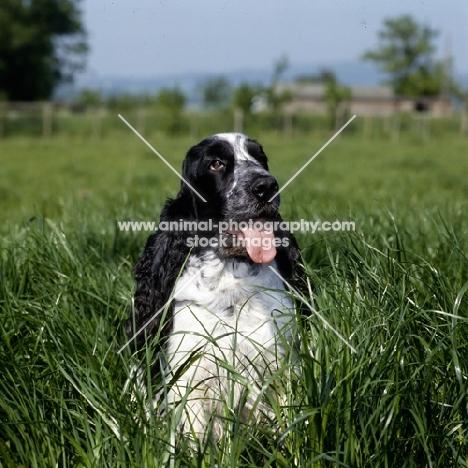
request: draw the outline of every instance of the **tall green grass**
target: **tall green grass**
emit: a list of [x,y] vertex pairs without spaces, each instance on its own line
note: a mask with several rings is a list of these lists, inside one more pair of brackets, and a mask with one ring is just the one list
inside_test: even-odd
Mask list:
[[[131,374],[131,365],[138,362],[129,350],[116,354],[126,340],[122,325],[129,312],[134,286],[131,272],[149,233],[119,232],[116,221],[156,219],[165,197],[177,193],[178,181],[170,178],[163,165],[129,133],[110,140],[70,141],[62,136],[48,141],[13,137],[0,143],[3,167],[0,184],[3,188],[0,269],[0,463],[6,467],[83,467],[236,466],[468,467],[468,417],[467,394],[468,318],[467,197],[468,142],[461,138],[431,140],[409,137],[396,143],[385,139],[362,141],[359,135],[343,135],[282,193],[285,219],[353,220],[357,232],[297,233],[312,288],[305,300],[315,309],[307,320],[299,323],[299,361],[285,361],[272,385],[284,390],[285,400],[269,399],[277,418],[268,425],[243,424],[235,414],[226,415],[226,432],[219,443],[209,438],[198,446],[176,433],[174,415],[160,416],[149,410],[143,394],[135,397],[125,385]],[[283,139],[273,135],[252,135],[261,139],[270,158],[272,170],[283,184],[323,143],[319,138]],[[151,141],[178,168],[190,139]],[[318,317],[317,312],[356,349],[355,353]],[[151,365],[152,348],[140,359],[143,367]]]

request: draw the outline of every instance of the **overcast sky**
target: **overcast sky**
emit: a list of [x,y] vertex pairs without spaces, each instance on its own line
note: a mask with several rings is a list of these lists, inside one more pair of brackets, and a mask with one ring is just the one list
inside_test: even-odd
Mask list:
[[449,48],[454,59],[455,71],[468,73],[468,0],[232,0],[228,1],[218,0],[84,0],[82,4],[91,48],[88,63],[88,73],[93,76],[152,77],[176,73],[195,72],[209,72],[220,73],[238,70],[270,69],[275,61],[283,54],[288,56],[290,63],[300,65],[333,63],[339,61],[357,60],[366,49],[375,47],[383,18],[409,13],[417,20],[439,30],[441,34],[437,40],[439,55]]

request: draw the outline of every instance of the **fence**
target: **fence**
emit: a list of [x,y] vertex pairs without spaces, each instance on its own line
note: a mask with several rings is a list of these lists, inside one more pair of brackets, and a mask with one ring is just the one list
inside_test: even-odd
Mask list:
[[[124,108],[114,108],[101,106],[89,107],[47,102],[36,103],[0,103],[0,139],[16,135],[24,135],[48,138],[56,134],[89,137],[100,139],[123,129],[122,122],[117,117],[120,112],[142,135],[162,132],[171,135],[189,135],[193,139],[222,131],[236,131],[254,134],[271,131],[279,132],[287,137],[314,132],[328,132],[332,129],[340,127],[349,117],[339,109],[334,116],[319,115],[305,112],[288,112],[279,113],[265,112],[246,115],[239,110],[226,109],[207,112],[189,110],[179,113],[158,109],[153,106],[128,106]],[[357,119],[349,131],[361,134],[363,138],[386,137],[397,141],[402,133],[411,133],[419,135],[425,139],[449,133],[468,134],[468,118],[466,109],[461,109],[451,117],[436,117],[422,113],[395,113],[385,116],[364,115]]]

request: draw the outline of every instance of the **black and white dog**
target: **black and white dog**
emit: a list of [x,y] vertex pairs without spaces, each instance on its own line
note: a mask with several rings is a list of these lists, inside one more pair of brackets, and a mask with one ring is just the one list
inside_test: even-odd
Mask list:
[[179,428],[201,437],[209,423],[217,436],[222,432],[220,417],[226,414],[226,408],[246,419],[259,420],[268,409],[262,399],[265,384],[278,367],[278,359],[284,355],[284,344],[291,341],[293,333],[294,309],[285,282],[297,288],[304,281],[303,270],[299,263],[300,252],[292,234],[286,230],[278,211],[280,202],[277,181],[268,170],[267,158],[260,144],[241,133],[225,133],[209,137],[189,150],[183,164],[183,181],[177,197],[167,201],[162,212],[158,231],[150,236],[135,270],[137,286],[133,311],[125,326],[130,338],[147,323],[146,331],[135,338],[136,349],[142,349],[148,339],[158,337],[159,369],[167,386],[164,397],[165,407],[175,407],[179,401],[184,403]]

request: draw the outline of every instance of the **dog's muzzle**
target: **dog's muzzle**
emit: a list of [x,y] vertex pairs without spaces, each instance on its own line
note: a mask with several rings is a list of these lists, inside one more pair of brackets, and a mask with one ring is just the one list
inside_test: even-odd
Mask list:
[[257,199],[261,201],[268,201],[277,193],[279,188],[276,179],[271,175],[260,175],[253,180],[250,185],[250,189]]

